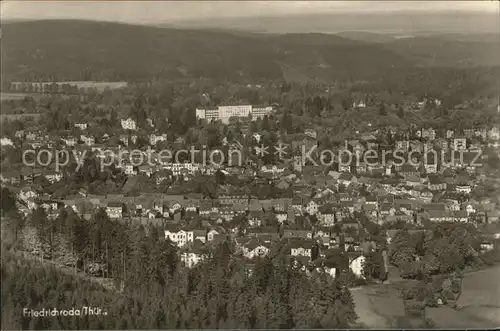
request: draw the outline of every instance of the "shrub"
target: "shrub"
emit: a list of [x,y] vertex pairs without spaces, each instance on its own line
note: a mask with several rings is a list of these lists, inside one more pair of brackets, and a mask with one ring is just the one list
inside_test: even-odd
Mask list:
[[438,301],[437,301],[435,296],[430,296],[425,300],[426,306],[431,307],[437,307],[438,305]]
[[450,290],[452,285],[452,281],[448,278],[443,281],[442,286],[443,291],[448,290]]
[[444,299],[445,297],[447,301],[454,300],[455,300],[456,297],[454,293],[450,290],[443,290],[443,292],[442,292]]
[[453,293],[457,293],[456,294],[461,292],[461,285],[459,280],[454,280],[452,283],[451,290]]

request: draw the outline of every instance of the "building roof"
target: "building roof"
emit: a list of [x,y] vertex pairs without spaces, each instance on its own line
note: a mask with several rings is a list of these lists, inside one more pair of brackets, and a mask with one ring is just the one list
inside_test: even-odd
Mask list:
[[429,218],[439,218],[450,217],[450,214],[447,212],[443,210],[428,210],[427,212],[429,216]]
[[107,203],[107,207],[111,207],[115,208],[116,207],[120,207],[121,209],[122,205],[122,202],[112,201]]
[[444,183],[444,181],[443,177],[438,175],[439,176],[429,176],[429,183],[432,185],[439,185]]
[[310,239],[296,238],[291,238],[287,240],[287,244],[288,244],[290,248],[307,248],[305,249],[311,248],[314,242]]
[[432,210],[437,211],[445,211],[446,209],[446,205],[442,203],[432,203],[430,204],[425,204],[421,207],[425,210],[430,211]]
[[252,238],[252,239],[244,244],[242,246],[251,251],[260,246],[264,247],[268,249],[269,249],[270,246],[269,243],[264,242],[255,238]]
[[344,173],[346,172],[342,173],[341,174],[338,179],[340,180],[351,181],[353,179],[353,175],[349,173]]
[[468,214],[467,216],[467,211],[463,210],[459,210],[454,212],[454,216],[458,218],[467,218]]

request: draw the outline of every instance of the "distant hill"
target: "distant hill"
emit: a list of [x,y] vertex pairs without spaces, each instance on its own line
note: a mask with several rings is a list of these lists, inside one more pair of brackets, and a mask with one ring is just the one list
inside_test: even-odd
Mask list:
[[500,30],[496,33],[480,33],[458,34],[460,33],[435,34],[431,36],[444,39],[457,41],[464,42],[482,42],[496,44],[500,44]]
[[[205,30],[188,30],[116,23],[72,20],[40,20],[36,21],[2,24],[2,73],[6,79],[32,79],[52,77],[57,80],[124,80],[147,79],[157,76],[173,79],[207,77],[223,80],[238,80],[249,81],[285,79],[315,80],[360,79],[378,78],[382,73],[424,65],[471,65],[489,65],[494,63],[489,56],[482,56],[483,47],[489,47],[487,43],[474,44],[472,49],[466,42],[455,41],[444,47],[440,47],[442,41],[438,39],[428,39],[398,40],[382,44],[349,39],[336,35],[316,33],[300,33],[279,35]],[[85,72],[90,72],[90,77],[82,77]]]
[[464,37],[460,38],[452,35],[446,35],[439,37],[432,36],[426,37],[402,38],[389,43],[384,44],[385,48],[414,61],[421,66],[448,66],[453,67],[488,66],[500,66],[500,40],[493,42],[485,38],[483,39],[477,38],[477,42],[469,40]]
[[385,43],[390,42],[396,40],[393,36],[386,34],[375,33],[363,31],[343,31],[345,32],[336,33],[338,36],[349,39],[354,40],[372,43]]
[[454,33],[499,33],[500,23],[498,19],[498,13],[485,13],[470,11],[454,11],[451,7],[450,10],[433,12],[425,11],[414,11],[362,12],[349,12],[304,14],[281,16],[266,16],[210,19],[204,18],[186,20],[173,23],[178,27],[185,28],[217,28],[274,33],[339,33],[343,31],[367,31],[377,33],[389,33],[412,34],[423,30],[431,34]]
[[61,79],[82,79],[81,74],[87,67],[96,76],[91,79],[106,78],[116,80],[138,79],[154,75],[206,77],[225,79],[275,79],[283,77],[283,70],[293,69],[305,72],[321,69],[324,75],[363,77],[382,69],[387,68],[413,65],[401,56],[375,45],[357,42],[333,35],[317,34],[266,35],[258,34],[235,34],[217,31],[184,30],[101,22],[69,20],[48,20],[7,24],[2,25],[2,57],[3,73],[8,76],[25,77],[61,75]]

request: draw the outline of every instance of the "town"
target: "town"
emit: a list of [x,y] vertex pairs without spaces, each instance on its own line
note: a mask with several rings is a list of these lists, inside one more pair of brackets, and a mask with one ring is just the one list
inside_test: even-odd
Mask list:
[[[155,127],[153,119],[145,117],[140,125],[135,114],[115,120],[115,128],[98,136],[92,134],[96,121],[83,122],[66,119],[69,130],[50,133],[46,130],[17,129],[2,138],[2,150],[6,159],[1,176],[3,198],[11,196],[21,217],[37,222],[56,222],[71,213],[87,222],[96,222],[97,215],[147,232],[156,231],[158,236],[178,247],[178,257],[185,267],[192,268],[207,258],[218,244],[228,241],[234,248],[233,254],[243,260],[250,273],[256,259],[283,253],[304,271],[320,270],[333,278],[346,277],[350,286],[386,281],[394,277],[412,278],[421,272],[420,268],[436,273],[424,263],[416,270],[414,264],[424,257],[414,253],[400,258],[392,245],[406,235],[433,232],[438,224],[461,224],[474,233],[475,254],[491,254],[498,240],[497,228],[490,226],[499,223],[500,211],[496,194],[500,184],[496,177],[500,132],[497,127],[479,127],[460,130],[415,126],[402,130],[395,127],[375,128],[349,135],[329,149],[323,146],[314,127],[305,127],[302,133],[290,135],[280,127],[285,119],[278,121],[282,109],[276,105],[257,108],[250,105],[220,106],[210,113],[208,109],[196,109],[196,127],[214,126],[217,131],[201,148],[206,152],[214,150],[223,155],[217,162],[199,161],[197,156],[189,153],[187,136],[175,139]],[[93,251],[85,263],[77,254],[68,252],[68,240],[44,242],[43,238],[30,232],[22,242],[22,249],[41,258],[57,261],[62,265],[82,268],[92,276],[109,277],[109,257],[104,254],[101,241],[98,253]],[[363,161],[365,155],[383,150],[399,151],[407,162],[398,162],[392,158],[371,158],[369,162]],[[66,155],[65,163],[57,165],[46,158],[53,150]],[[85,156],[77,167],[67,159],[70,154]],[[107,178],[101,186],[81,185],[101,177]],[[120,159],[113,158],[103,166],[97,164],[110,155],[128,156]],[[159,161],[159,154],[169,150],[170,159]],[[273,137],[266,131],[275,126]],[[456,266],[450,265],[444,271],[453,271]],[[31,158],[26,157],[26,151],[31,151]],[[331,156],[326,162],[323,153]],[[306,159],[302,150],[309,151]],[[199,147],[199,141],[190,141]]]
[[[361,267],[367,255],[381,250],[388,243],[376,242],[367,231],[365,222],[376,224],[387,230],[408,228],[425,230],[425,223],[454,222],[476,225],[498,222],[500,214],[496,202],[486,191],[496,190],[498,184],[482,163],[492,154],[496,158],[500,130],[493,128],[469,128],[457,133],[451,129],[439,132],[432,128],[418,128],[402,132],[394,128],[370,130],[347,138],[337,151],[359,155],[369,150],[376,151],[382,146],[405,152],[431,150],[446,153],[461,152],[461,157],[452,163],[431,159],[419,166],[377,161],[368,165],[358,159],[346,164],[339,160],[323,165],[302,164],[300,156],[293,156],[293,146],[319,146],[315,129],[305,129],[303,136],[289,144],[290,153],[287,157],[264,164],[265,158],[259,159],[251,149],[245,150],[245,159],[230,167],[231,151],[244,149],[243,144],[258,146],[262,139],[260,132],[246,132],[242,140],[222,138],[221,145],[227,153],[226,164],[204,164],[191,160],[161,163],[156,166],[146,165],[133,166],[133,159],[111,165],[125,177],[122,194],[92,194],[82,188],[75,194],[56,197],[45,190],[68,176],[67,169],[56,171],[51,167],[23,165],[1,173],[2,183],[16,193],[18,209],[26,218],[38,208],[44,208],[48,217],[57,218],[61,208],[66,208],[87,219],[92,218],[92,211],[102,208],[110,219],[125,220],[137,225],[160,225],[165,227],[165,238],[182,248],[182,260],[190,267],[204,258],[203,248],[213,241],[232,238],[245,258],[269,254],[272,243],[278,240],[286,243],[289,255],[296,258],[306,266],[338,249],[349,253],[349,269],[356,277],[365,278]],[[32,148],[35,152],[60,146],[60,151],[74,150],[103,157],[99,152],[104,149],[117,152],[137,144],[138,139],[144,141],[139,150],[156,160],[159,145],[168,138],[165,132],[155,132],[145,135],[131,116],[120,120],[121,131],[112,138],[107,132],[97,138],[88,132],[94,123],[74,122],[69,134],[48,135],[47,131],[16,130],[13,137],[2,137],[2,147],[16,150]],[[218,121],[240,123],[238,119],[260,120],[275,116],[271,106],[258,108],[244,105],[217,107],[213,114],[204,109],[196,109],[197,120],[206,123]],[[211,176],[217,183],[206,192],[200,192],[191,182],[209,181]],[[168,145],[174,152],[187,144],[182,138]],[[481,247],[489,250],[492,246],[492,239],[485,235]],[[137,190],[137,182],[151,183],[150,190]],[[166,182],[171,186],[163,193],[154,192]],[[331,266],[330,273],[339,275],[339,266]],[[250,180],[254,187],[239,185]],[[152,127],[152,119],[146,118],[146,123]],[[282,139],[278,133],[276,143]]]
[[[375,327],[418,328],[449,327],[441,312],[449,308],[457,316],[468,307],[467,276],[497,270],[500,259],[500,112],[496,69],[461,68],[441,69],[396,64],[396,68],[361,79],[332,70],[331,81],[289,79],[301,72],[290,70],[285,77],[254,77],[244,70],[259,61],[245,57],[243,68],[230,74],[214,73],[212,77],[186,65],[173,69],[157,66],[139,79],[81,65],[81,72],[42,74],[12,75],[2,80],[1,188],[2,244],[2,275],[18,270],[21,286],[11,277],[1,300],[15,302],[6,308],[6,325],[32,329],[63,328],[99,329],[116,328],[326,328]],[[107,312],[82,321],[41,322],[30,315],[47,308],[70,312],[69,302]],[[382,323],[367,313],[370,299],[392,311]],[[295,41],[284,39],[285,55],[296,54]],[[274,75],[274,59],[255,72]],[[24,297],[26,284],[36,284],[29,300]],[[48,302],[60,302],[63,306],[51,307]],[[53,298],[44,303],[46,292]]]

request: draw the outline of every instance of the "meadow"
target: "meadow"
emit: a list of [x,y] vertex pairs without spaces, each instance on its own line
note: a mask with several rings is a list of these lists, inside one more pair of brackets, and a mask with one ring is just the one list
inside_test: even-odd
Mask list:
[[427,317],[431,318],[439,327],[462,328],[489,328],[498,327],[500,323],[500,266],[496,266],[491,268],[472,272],[464,275],[462,286],[462,292],[457,302],[457,309],[447,308],[433,308],[427,309]]
[[369,328],[386,328],[397,327],[397,320],[405,317],[404,303],[398,287],[393,284],[381,284],[379,285],[369,286],[357,288],[351,290],[352,295],[355,302],[355,309],[359,317],[357,321],[361,326]]
[[[426,308],[425,316],[436,324],[436,327],[447,328],[491,328],[500,326],[500,265],[491,268],[467,273],[464,275],[461,294],[457,302],[457,309],[446,307]],[[351,289],[356,306],[356,312],[359,317],[357,322],[361,326],[371,328],[385,328],[398,327],[398,321],[405,318],[405,313],[403,300],[400,294],[400,289],[411,285],[412,281],[394,281],[390,284],[382,284]]]

